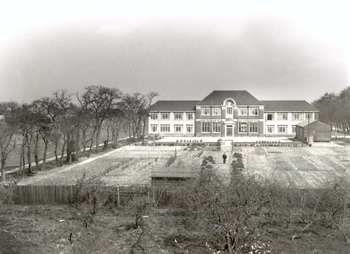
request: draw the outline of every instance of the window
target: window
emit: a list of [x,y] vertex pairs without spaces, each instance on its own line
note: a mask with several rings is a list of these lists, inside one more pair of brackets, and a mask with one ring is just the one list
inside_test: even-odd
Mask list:
[[213,107],[212,110],[212,114],[215,115],[221,115],[221,108],[219,107]]
[[233,115],[233,108],[231,107],[227,107],[226,109],[227,115]]
[[312,112],[308,112],[307,114],[306,112],[306,119],[314,120],[313,119],[313,113]]
[[292,125],[292,133],[296,133],[296,126],[294,125]]
[[193,133],[193,124],[186,124],[186,132],[189,133]]
[[161,119],[164,120],[170,120],[170,113],[168,112],[162,112],[160,113],[161,115]]
[[210,123],[208,122],[202,122],[202,132],[210,132]]
[[238,115],[247,115],[247,107],[238,107]]
[[212,123],[213,127],[213,132],[220,133],[221,131],[221,123],[217,122],[214,122]]
[[256,133],[258,132],[258,123],[256,122],[250,122],[249,125],[249,132]]
[[267,125],[267,133],[271,134],[275,132],[274,129],[274,125]]
[[247,123],[245,122],[239,122],[239,127],[238,131],[242,133],[245,132],[247,132]]
[[158,130],[158,125],[156,124],[151,124],[151,132],[157,132]]
[[280,120],[288,120],[288,113],[284,112],[282,113],[277,113],[277,119]]
[[277,128],[278,133],[287,133],[288,127],[287,125],[278,125]]
[[249,110],[249,115],[256,116],[258,115],[258,108],[256,107],[250,107]]
[[210,113],[210,108],[208,107],[202,107],[202,115],[208,115],[209,117]]
[[296,113],[292,113],[292,120],[295,121],[302,121],[303,120],[303,116],[302,113],[298,113],[300,112]]
[[232,107],[234,104],[235,103],[231,100],[227,100],[225,103],[226,106]]
[[161,124],[160,127],[160,132],[170,132],[170,124]]
[[158,113],[150,113],[151,120],[157,120],[158,118]]
[[186,119],[189,120],[193,120],[194,119],[193,114],[194,113],[186,113]]
[[267,116],[267,120],[274,120],[274,113],[268,113]]
[[174,120],[183,120],[183,113],[181,112],[175,112],[174,115]]
[[181,124],[174,124],[174,132],[180,133],[184,131],[182,131],[183,129],[183,125]]

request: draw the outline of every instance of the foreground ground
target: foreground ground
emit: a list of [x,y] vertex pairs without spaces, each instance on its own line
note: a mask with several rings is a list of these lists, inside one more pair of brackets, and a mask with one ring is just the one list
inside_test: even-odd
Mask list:
[[[195,253],[199,254],[212,253],[219,250],[210,249],[206,244],[208,237],[192,223],[191,219],[172,209],[158,209],[143,217],[143,228],[145,233],[140,237],[141,229],[129,227],[134,220],[126,211],[101,210],[96,217],[94,225],[89,225],[86,229],[75,208],[67,206],[23,206],[11,205],[1,207],[0,226],[0,254],[13,253],[29,254],[82,253],[118,254],[131,253],[132,246],[138,241],[139,247],[134,248],[134,253],[147,253],[151,254],[164,253]],[[341,234],[337,230],[324,227],[310,227],[294,239],[295,231],[304,226],[295,224],[288,228],[263,227],[256,232],[257,238],[254,244],[265,251],[251,253],[314,253],[343,254],[348,253],[349,245]],[[222,249],[220,253],[224,253]]]
[[[50,205],[2,205],[0,207],[0,254],[9,253],[121,253],[131,253],[132,246],[140,239],[138,243],[141,247],[134,248],[134,253],[213,253],[218,251],[205,246],[208,238],[198,226],[194,224],[193,220],[179,211],[170,208],[154,209],[143,217],[144,234],[140,237],[141,229],[132,227],[134,218],[128,209],[104,207],[96,214],[95,223],[85,227],[81,211],[67,205],[54,206]],[[217,151],[216,147],[197,148],[191,149],[183,147],[150,147],[128,146],[102,155],[85,159],[79,163],[39,173],[35,176],[22,179],[18,184],[74,184],[84,173],[93,178],[97,178],[108,184],[114,185],[131,184],[148,184],[151,171],[156,168],[164,168],[168,159],[176,153],[177,158],[170,167],[174,169],[189,167],[199,168],[204,157],[211,156],[215,159],[214,171],[228,181],[230,173],[230,163],[222,164],[221,157],[223,150]],[[245,167],[241,170],[244,175],[255,175],[278,182],[288,187],[316,188],[346,176],[350,167],[349,147],[343,144],[330,143],[308,147],[277,147],[255,146],[226,147],[229,162],[233,161],[233,153],[242,153]],[[256,245],[265,244],[264,251],[251,253],[349,253],[350,246],[343,234],[335,226],[318,223],[311,224],[304,230],[307,225],[296,220],[287,227],[266,226],[256,230]]]

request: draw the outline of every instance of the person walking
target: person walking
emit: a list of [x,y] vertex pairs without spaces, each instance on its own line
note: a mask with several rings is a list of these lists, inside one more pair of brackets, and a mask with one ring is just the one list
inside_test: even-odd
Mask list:
[[226,162],[227,156],[225,152],[222,156],[223,160],[224,165]]

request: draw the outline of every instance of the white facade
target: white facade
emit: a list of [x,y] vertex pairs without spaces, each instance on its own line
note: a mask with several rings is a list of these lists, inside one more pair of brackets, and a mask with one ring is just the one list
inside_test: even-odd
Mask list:
[[315,120],[315,116],[314,112],[264,112],[264,117],[265,121],[264,128],[264,133],[267,135],[271,134],[272,135],[295,135],[295,126],[301,122],[308,119],[308,115],[310,115],[310,121]]
[[149,134],[167,135],[172,134],[186,136],[184,135],[193,136],[195,129],[194,123],[195,125],[195,116],[194,112],[181,112],[177,111],[173,112],[166,111],[168,112],[152,112],[149,121]]

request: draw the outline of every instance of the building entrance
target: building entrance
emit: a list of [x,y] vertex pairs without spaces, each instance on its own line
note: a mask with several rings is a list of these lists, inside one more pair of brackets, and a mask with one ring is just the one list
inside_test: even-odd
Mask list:
[[226,136],[228,137],[232,137],[233,135],[233,125],[226,125]]

